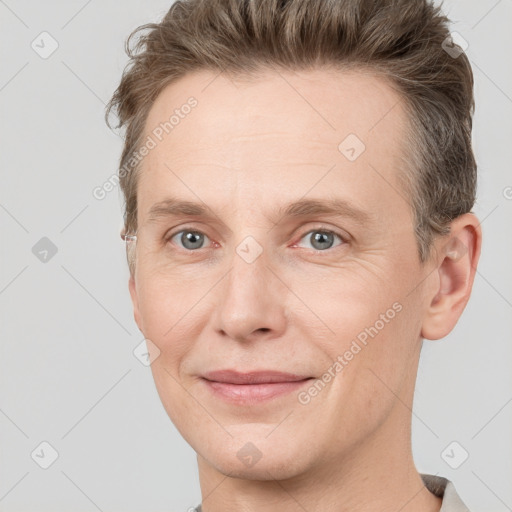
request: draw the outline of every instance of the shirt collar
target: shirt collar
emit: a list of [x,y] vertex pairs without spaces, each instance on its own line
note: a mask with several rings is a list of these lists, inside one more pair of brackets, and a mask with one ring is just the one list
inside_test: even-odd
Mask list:
[[442,498],[442,505],[439,512],[470,512],[456,491],[452,482],[443,477],[427,474],[420,474],[426,488],[436,496]]

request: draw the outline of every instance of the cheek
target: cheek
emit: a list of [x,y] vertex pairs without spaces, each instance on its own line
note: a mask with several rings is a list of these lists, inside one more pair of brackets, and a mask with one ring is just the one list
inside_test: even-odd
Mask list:
[[168,362],[169,357],[168,354],[162,353],[161,357],[152,363],[151,369],[156,388],[161,402],[170,420],[178,430],[186,441],[193,446],[197,445],[196,432],[200,432],[203,427],[207,424],[212,432],[218,426],[208,415],[204,413],[204,410],[186,389],[177,376],[177,372],[172,368],[172,363]]
[[[287,275],[287,282],[294,283],[291,287],[297,296],[303,298],[303,303],[298,303],[293,307],[292,316],[303,328],[318,327],[328,345],[334,343],[337,350],[346,350],[350,341],[358,337],[363,341],[369,337],[368,330],[374,331],[373,326],[377,323],[378,331],[389,330],[388,326],[397,314],[392,305],[400,299],[400,292],[389,279],[389,273],[382,269],[372,268],[372,272],[359,265],[359,268],[338,268],[333,270],[304,273],[302,277]],[[309,275],[305,280],[304,275]],[[384,320],[380,319],[384,314]]]
[[163,280],[154,277],[144,278],[138,293],[139,309],[142,320],[144,336],[155,344],[161,352],[159,356],[152,365],[153,369],[164,367],[174,375],[177,375],[176,368],[188,348],[191,332],[190,327],[195,328],[190,323],[194,316],[191,306],[194,302],[183,293],[178,293],[174,288],[167,285],[163,286]]
[[[294,316],[302,325],[321,351],[328,355],[332,364],[322,370],[344,377],[332,379],[332,391],[337,395],[347,395],[342,401],[361,403],[368,402],[365,407],[383,407],[395,395],[390,391],[399,389],[416,355],[421,324],[418,319],[418,307],[412,296],[407,297],[408,289],[399,280],[391,279],[392,273],[383,271],[378,274],[349,272],[340,271],[338,278],[323,282],[320,293],[308,293],[308,306],[322,319],[325,335],[312,337],[314,333],[305,319],[310,318],[318,325],[318,321],[309,311],[307,316]],[[380,397],[380,401],[372,402],[375,397]],[[305,293],[306,287],[297,293]]]
[[404,403],[408,403],[410,398],[407,393],[414,387],[415,373],[421,342],[419,335],[420,325],[416,317],[417,309],[414,303],[397,301],[389,308],[385,308],[351,339],[350,348],[342,357],[345,361],[350,358],[343,370],[345,389],[341,380],[337,385],[336,393],[344,396],[343,402],[349,403],[354,407],[353,414],[359,421],[375,426],[386,417],[391,408],[397,403],[398,398]]
[[173,326],[179,322],[181,318],[185,319],[187,314],[200,298],[202,289],[197,280],[193,283],[186,273],[167,273],[153,270],[147,266],[140,265],[139,282],[137,286],[139,307],[141,315],[148,330],[153,331],[157,330],[159,339],[164,336],[171,335]]

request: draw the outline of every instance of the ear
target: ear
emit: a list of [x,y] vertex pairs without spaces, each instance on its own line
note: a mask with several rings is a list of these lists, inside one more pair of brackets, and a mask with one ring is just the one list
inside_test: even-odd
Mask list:
[[135,280],[132,273],[129,280],[129,290],[132,302],[135,321],[140,331],[143,333],[142,325],[137,292]]
[[435,267],[432,276],[435,284],[429,297],[426,314],[423,321],[421,335],[424,339],[435,340],[445,337],[451,332],[465,308],[470,296],[480,254],[482,238],[480,223],[474,214],[467,213],[455,219],[451,224],[451,233],[441,240],[441,250],[438,254]]

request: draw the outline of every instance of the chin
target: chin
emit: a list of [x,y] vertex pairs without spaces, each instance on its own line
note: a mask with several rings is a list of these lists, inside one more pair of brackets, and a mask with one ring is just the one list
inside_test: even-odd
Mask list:
[[308,464],[304,448],[297,438],[291,433],[288,437],[289,443],[283,443],[282,438],[273,440],[265,437],[266,434],[258,436],[243,436],[231,438],[229,442],[215,442],[211,443],[203,449],[194,449],[197,453],[219,472],[229,477],[251,480],[284,480],[295,477],[307,470]]

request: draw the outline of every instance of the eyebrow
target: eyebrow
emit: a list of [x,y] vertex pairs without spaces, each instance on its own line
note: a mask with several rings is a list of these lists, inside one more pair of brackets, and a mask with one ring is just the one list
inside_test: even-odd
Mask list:
[[[279,208],[273,212],[274,218],[297,218],[318,215],[338,216],[352,219],[358,224],[363,225],[373,223],[374,217],[370,213],[341,198],[327,198],[323,199],[301,199],[287,204]],[[148,213],[148,222],[154,222],[162,218],[166,218],[176,216],[188,216],[208,218],[218,217],[205,204],[173,198],[171,197],[154,204],[150,209]]]

